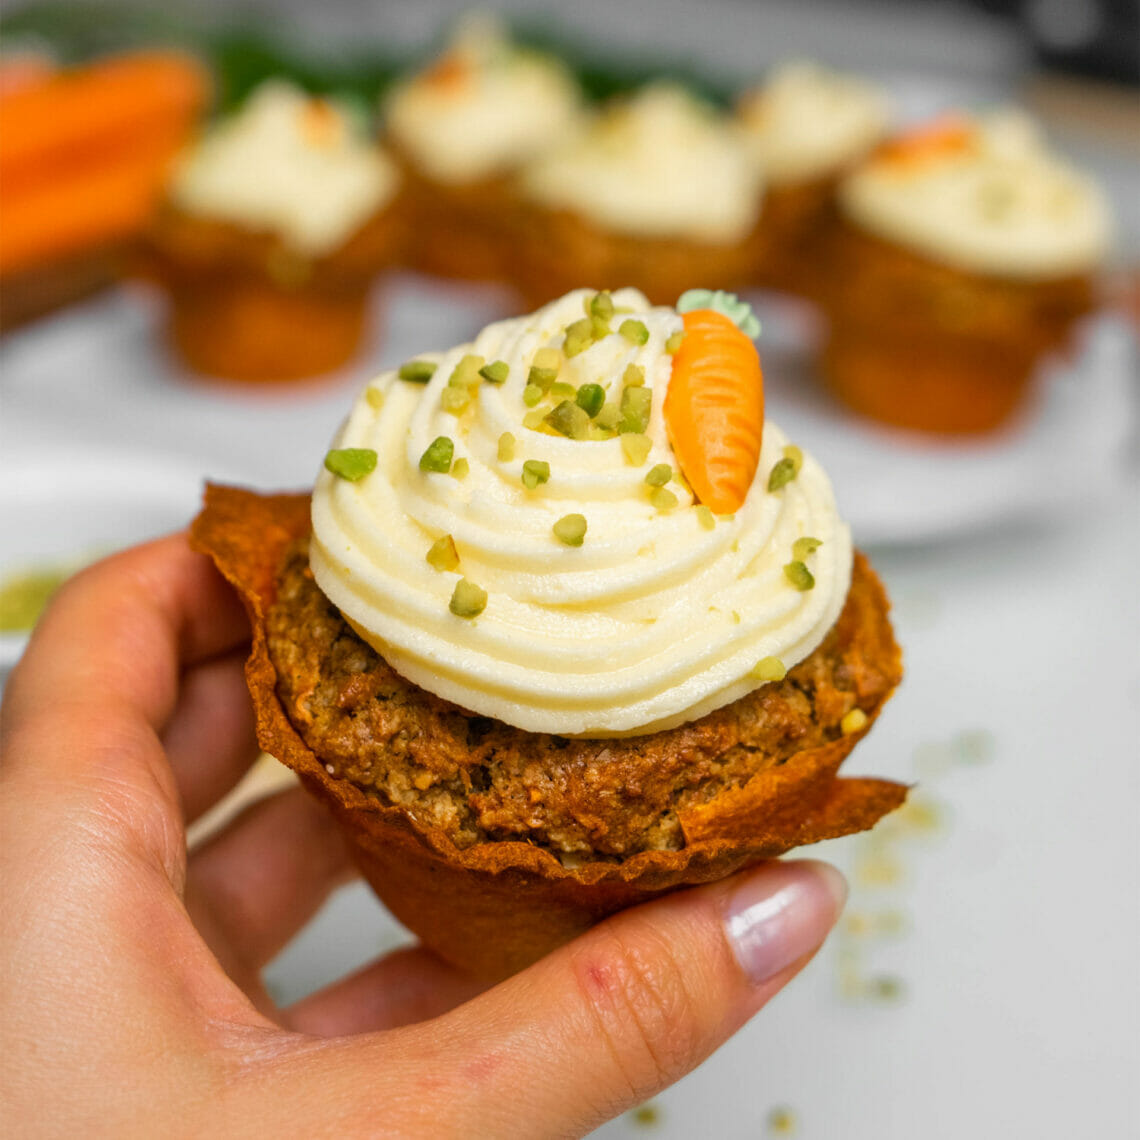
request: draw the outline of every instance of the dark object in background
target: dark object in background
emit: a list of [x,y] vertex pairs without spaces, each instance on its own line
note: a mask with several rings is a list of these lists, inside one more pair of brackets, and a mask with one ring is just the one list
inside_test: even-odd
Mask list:
[[1031,44],[1037,57],[1046,68],[1098,79],[1140,85],[1140,0],[969,0],[975,7],[1013,20]]

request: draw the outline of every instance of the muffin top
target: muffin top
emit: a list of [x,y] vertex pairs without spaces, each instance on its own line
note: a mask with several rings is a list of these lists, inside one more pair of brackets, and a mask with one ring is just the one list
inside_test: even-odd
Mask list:
[[399,178],[394,163],[373,144],[364,125],[331,100],[311,97],[291,84],[273,79],[258,88],[238,112],[210,129],[178,164],[169,192],[172,202],[186,212],[276,234],[299,252],[317,257],[338,248],[375,213],[385,207],[396,192]]
[[737,111],[747,145],[770,185],[812,180],[834,175],[863,155],[884,135],[888,120],[888,105],[884,93],[874,84],[862,78],[837,72],[807,61],[792,61],[777,67],[762,84],[742,95]]
[[1105,258],[1110,238],[1110,219],[1105,197],[1095,182],[1048,149],[1035,123],[1019,111],[1002,111],[981,116],[947,115],[886,144],[844,182],[840,191],[841,207],[849,219],[877,235],[967,271],[1030,279],[1066,276],[1091,271]]
[[[315,485],[310,560],[316,582],[359,634],[402,676],[445,700],[527,731],[593,737],[649,733],[696,719],[783,675],[819,645],[841,611],[851,578],[852,549],[824,471],[755,410],[758,391],[734,393],[721,374],[756,352],[749,339],[718,307],[748,325],[746,308],[709,294],[683,299],[678,308],[651,307],[640,293],[626,288],[611,295],[577,290],[531,315],[489,325],[471,343],[426,356],[379,377],[360,394]],[[684,420],[702,415],[701,397],[753,408],[743,419],[729,406],[723,434],[734,449],[755,428],[755,453],[734,498],[696,466]],[[693,387],[698,403],[675,405]]]
[[505,174],[544,150],[572,127],[580,114],[580,95],[576,81],[560,60],[513,45],[498,21],[484,13],[462,20],[448,49],[428,69],[403,81],[391,93],[385,104],[386,126],[392,140],[430,177],[441,183],[466,183]]
[[617,233],[649,238],[681,238],[714,243],[734,242],[748,235],[759,215],[762,179],[745,148],[741,132],[735,123],[676,84],[658,83],[646,87],[630,98],[615,101],[579,132],[569,136],[523,171],[523,186],[530,197],[546,207],[569,210]]

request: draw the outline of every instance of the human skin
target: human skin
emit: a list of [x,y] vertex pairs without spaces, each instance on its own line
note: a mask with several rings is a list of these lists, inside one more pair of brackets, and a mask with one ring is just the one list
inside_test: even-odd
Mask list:
[[258,753],[242,671],[250,631],[240,603],[209,562],[177,535],[115,555],[79,574],[57,594],[8,682],[0,712],[0,1048],[0,1134],[27,1136],[574,1137],[650,1097],[687,1073],[750,1018],[805,965],[834,923],[845,895],[841,877],[825,864],[772,862],[717,884],[683,891],[615,916],[523,972],[486,990],[420,946],[398,950],[288,1008],[275,1008],[260,979],[261,970],[353,871],[326,809],[297,789],[252,806],[216,838],[187,854],[185,828],[233,787]]

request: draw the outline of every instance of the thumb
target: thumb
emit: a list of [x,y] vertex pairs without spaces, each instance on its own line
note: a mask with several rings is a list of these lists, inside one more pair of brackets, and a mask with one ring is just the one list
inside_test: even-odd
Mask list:
[[[518,975],[438,1019],[402,1031],[401,1053],[413,1086],[427,1064],[432,1078],[430,1099],[403,1098],[402,1111],[388,1117],[389,1134],[447,1136],[577,1136],[650,1097],[689,1072],[736,1031],[805,965],[836,921],[847,891],[841,874],[824,863],[769,862],[720,883],[679,892],[616,915]],[[377,1070],[362,1037],[338,1066],[340,1079]]]

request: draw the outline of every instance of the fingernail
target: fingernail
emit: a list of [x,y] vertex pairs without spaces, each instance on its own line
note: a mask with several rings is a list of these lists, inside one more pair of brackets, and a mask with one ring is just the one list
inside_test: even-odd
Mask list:
[[847,885],[839,871],[825,863],[804,860],[770,863],[757,870],[728,896],[725,914],[726,931],[735,956],[744,971],[755,985],[768,980],[817,948],[836,921],[846,899]]

